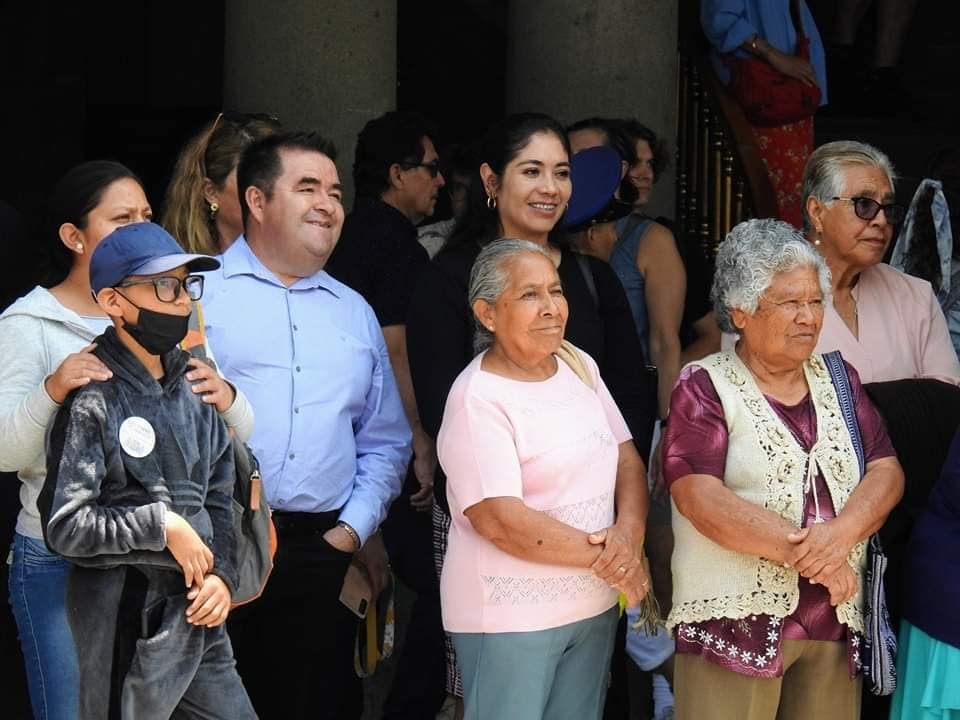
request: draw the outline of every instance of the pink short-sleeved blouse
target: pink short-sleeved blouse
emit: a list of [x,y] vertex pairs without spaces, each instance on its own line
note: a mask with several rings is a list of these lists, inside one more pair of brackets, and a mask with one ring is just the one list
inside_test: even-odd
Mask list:
[[437,444],[439,461],[447,477],[447,493],[452,519],[441,582],[443,624],[449,632],[478,633],[533,631],[557,627],[601,614],[616,602],[617,593],[585,568],[549,565],[522,560],[503,551],[477,533],[463,511],[488,498],[517,496],[527,505],[587,533],[610,526],[614,520],[614,495],[620,444],[632,436],[603,382],[593,359],[581,352],[598,387],[593,391],[559,359],[555,376],[537,383],[512,380],[481,369],[482,354],[461,373],[448,396]]

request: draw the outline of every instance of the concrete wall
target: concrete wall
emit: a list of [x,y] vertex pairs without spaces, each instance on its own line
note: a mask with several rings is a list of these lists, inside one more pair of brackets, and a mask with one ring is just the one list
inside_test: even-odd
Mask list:
[[[508,9],[507,112],[540,111],[553,115],[565,125],[590,116],[634,116],[667,139],[672,154],[675,149],[676,124],[678,3],[674,0],[511,0]],[[652,214],[674,215],[674,173],[672,167],[659,181],[649,208]]]
[[224,107],[245,112],[267,112],[277,115],[287,129],[317,129],[336,143],[339,153],[338,170],[346,191],[346,208],[352,207],[352,165],[356,135],[368,120],[396,107],[397,0],[280,0],[267,4],[253,0],[231,0],[226,3],[224,63]]

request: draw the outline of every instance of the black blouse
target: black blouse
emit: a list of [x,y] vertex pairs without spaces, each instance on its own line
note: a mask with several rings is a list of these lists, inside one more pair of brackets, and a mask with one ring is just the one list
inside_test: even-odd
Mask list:
[[[563,249],[558,271],[569,307],[565,338],[594,358],[603,378],[627,423],[641,457],[648,458],[657,409],[656,378],[646,370],[642,348],[622,285],[608,264],[594,258],[588,258],[597,294],[596,301],[573,251]],[[467,300],[470,269],[481,248],[470,243],[444,248],[421,274],[411,302],[407,319],[407,350],[420,419],[426,432],[435,439],[439,431],[447,395],[458,375],[473,360],[474,317]],[[438,477],[434,493],[440,505],[447,508],[442,478]]]

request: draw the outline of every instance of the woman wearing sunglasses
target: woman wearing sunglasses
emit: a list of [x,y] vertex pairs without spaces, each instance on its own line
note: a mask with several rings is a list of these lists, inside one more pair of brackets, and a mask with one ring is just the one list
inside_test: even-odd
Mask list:
[[[119,226],[152,220],[152,210],[139,180],[126,166],[110,161],[90,161],[73,168],[55,185],[50,201],[47,234],[51,242],[48,280],[11,305],[0,317],[0,422],[0,471],[16,471],[21,482],[21,506],[13,540],[9,582],[10,602],[18,627],[34,717],[44,719],[77,717],[78,673],[75,649],[65,613],[64,598],[69,563],[45,547],[36,501],[46,476],[45,443],[46,429],[70,392],[91,382],[106,381],[112,374],[94,354],[92,341],[112,323],[93,298],[89,276],[90,257],[100,241]],[[188,378],[205,402],[214,404],[239,437],[246,439],[252,433],[253,415],[248,401],[206,364],[194,358]],[[173,296],[169,282],[156,289],[158,299]],[[199,296],[195,281],[188,281],[187,291],[191,298]]]
[[960,365],[951,343],[946,322],[929,283],[905,274],[882,262],[892,237],[894,227],[904,219],[905,208],[894,201],[894,171],[888,156],[872,146],[853,141],[838,141],[820,146],[811,156],[805,168],[803,184],[804,208],[803,218],[805,234],[823,255],[832,273],[833,298],[826,312],[817,352],[840,350],[866,383],[918,377],[933,377],[960,385]]
[[243,231],[240,203],[236,182],[236,170],[241,154],[252,142],[272,134],[280,129],[279,119],[269,115],[226,112],[221,113],[186,144],[181,152],[168,187],[161,224],[169,231],[188,252],[217,255],[225,251]]

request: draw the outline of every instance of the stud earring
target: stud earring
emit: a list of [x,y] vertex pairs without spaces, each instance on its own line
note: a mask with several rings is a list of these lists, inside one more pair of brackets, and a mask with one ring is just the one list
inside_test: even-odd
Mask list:
[[83,248],[83,246],[81,243],[77,243],[75,246],[76,250],[80,252],[82,252]]
[[211,218],[215,217],[215,216],[219,209],[219,205],[216,201],[209,204],[209,211]]

